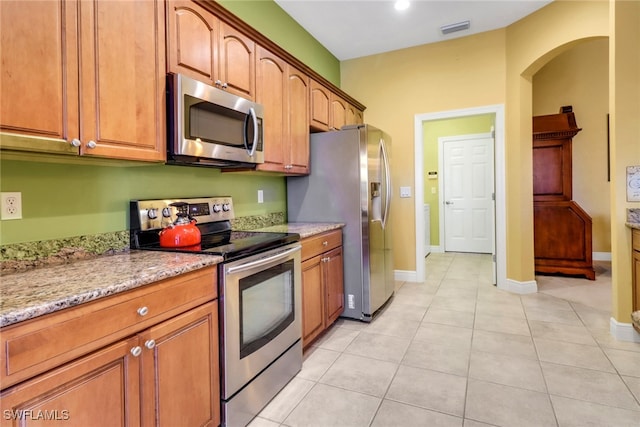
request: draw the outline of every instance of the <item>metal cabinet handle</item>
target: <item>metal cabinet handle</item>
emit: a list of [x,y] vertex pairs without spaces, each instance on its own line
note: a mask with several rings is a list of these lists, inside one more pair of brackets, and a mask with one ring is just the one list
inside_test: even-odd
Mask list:
[[328,245],[328,241],[323,241],[322,244],[323,246],[327,246]]
[[136,357],[140,356],[140,355],[142,352],[142,348],[139,346],[134,346],[130,351],[133,356]]
[[228,85],[226,82],[222,84],[222,88],[225,89],[229,88],[228,87]]
[[217,86],[222,86],[222,84],[221,80],[215,80],[214,84]]
[[149,340],[147,340],[144,345],[148,349],[152,349],[154,348],[156,344],[155,340],[151,339]]
[[70,144],[75,147],[79,147],[81,145],[81,141],[79,139],[75,138],[70,141]]
[[87,147],[90,149],[96,148],[97,144],[95,141],[92,140],[87,143]]
[[137,311],[138,315],[143,316],[147,315],[149,310],[148,309],[146,306],[144,306],[137,309]]

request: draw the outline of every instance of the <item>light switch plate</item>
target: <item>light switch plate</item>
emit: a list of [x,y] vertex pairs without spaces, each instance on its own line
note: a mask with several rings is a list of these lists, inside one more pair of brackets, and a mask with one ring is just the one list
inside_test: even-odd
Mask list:
[[403,198],[407,198],[411,197],[411,187],[405,186],[407,187],[400,187],[400,197]]

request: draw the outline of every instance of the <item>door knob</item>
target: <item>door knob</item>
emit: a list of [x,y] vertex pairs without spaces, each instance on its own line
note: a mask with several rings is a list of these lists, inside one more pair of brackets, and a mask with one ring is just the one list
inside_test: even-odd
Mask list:
[[454,203],[451,201],[445,201],[445,204],[447,205],[451,205]]

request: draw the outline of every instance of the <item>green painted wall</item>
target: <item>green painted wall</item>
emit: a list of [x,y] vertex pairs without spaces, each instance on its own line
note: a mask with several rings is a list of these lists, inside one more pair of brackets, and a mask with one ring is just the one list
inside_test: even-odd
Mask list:
[[221,5],[280,46],[335,85],[340,87],[340,62],[332,54],[272,0],[217,0]]
[[[442,137],[473,134],[488,133],[494,125],[495,119],[495,114],[485,114],[483,115],[439,120],[427,121],[423,122],[423,138],[424,144],[423,149],[424,181],[424,203],[430,205],[430,240],[432,246],[440,246],[439,225],[439,183],[440,175],[438,167],[438,138]],[[427,179],[429,171],[438,171],[438,179]],[[435,189],[435,193],[432,193],[433,189]]]
[[[237,217],[286,211],[286,187],[284,177],[258,176],[233,173],[223,173],[217,169],[179,166],[157,165],[133,167],[46,163],[29,161],[3,160],[0,164],[0,191],[22,192],[23,220],[0,221],[0,244],[6,244],[44,240],[124,230],[128,229],[128,204],[131,199],[211,196],[232,195]],[[264,190],[264,204],[257,204],[257,189]]]
[[[216,169],[160,165],[142,165],[138,167],[126,167],[117,162],[98,166],[93,162],[76,159],[72,164],[43,162],[39,156],[30,156],[28,161],[3,159],[0,151],[0,191],[22,192],[23,220],[0,221],[0,244],[6,244],[44,240],[124,230],[128,228],[128,201],[137,198],[158,198],[184,196],[207,196],[232,195],[237,217],[286,211],[286,180],[282,177],[263,174],[250,174],[222,173]],[[340,65],[336,59],[271,0],[257,1],[237,1],[225,0],[220,3],[256,29],[335,84],[339,86]],[[257,204],[257,189],[264,190],[265,204]]]

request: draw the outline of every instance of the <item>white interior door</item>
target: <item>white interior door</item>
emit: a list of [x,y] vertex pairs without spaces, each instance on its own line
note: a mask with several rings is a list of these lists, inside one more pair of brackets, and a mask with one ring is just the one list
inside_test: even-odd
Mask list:
[[493,139],[490,134],[442,138],[443,171],[442,182],[443,188],[442,197],[444,220],[444,237],[445,251],[482,253],[494,253],[494,168]]

